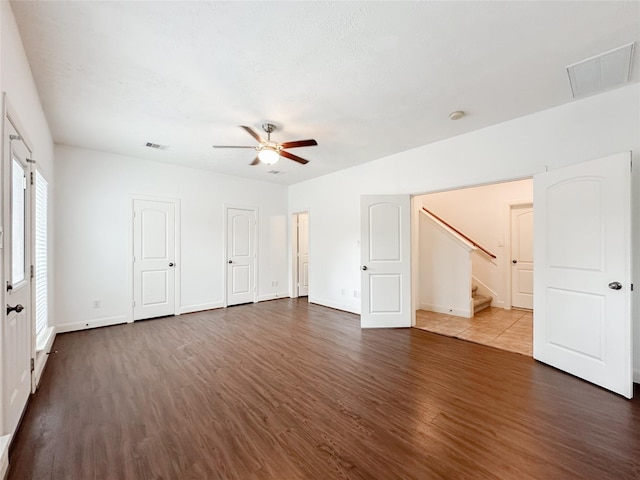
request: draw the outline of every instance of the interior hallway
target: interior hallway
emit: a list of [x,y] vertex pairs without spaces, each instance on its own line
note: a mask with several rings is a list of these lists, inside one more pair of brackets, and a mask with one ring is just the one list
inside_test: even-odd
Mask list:
[[493,307],[489,307],[477,313],[474,318],[465,318],[422,310],[416,311],[416,328],[436,333],[454,337],[482,344],[525,355],[532,356],[532,325],[533,315],[532,311],[515,309],[509,310]]

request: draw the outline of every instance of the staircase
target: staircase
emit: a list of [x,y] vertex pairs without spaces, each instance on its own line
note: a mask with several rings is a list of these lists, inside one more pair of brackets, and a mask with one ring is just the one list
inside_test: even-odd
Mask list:
[[492,301],[492,297],[487,295],[480,295],[476,293],[478,288],[475,284],[472,287],[472,296],[474,308],[474,315],[480,311],[490,306]]

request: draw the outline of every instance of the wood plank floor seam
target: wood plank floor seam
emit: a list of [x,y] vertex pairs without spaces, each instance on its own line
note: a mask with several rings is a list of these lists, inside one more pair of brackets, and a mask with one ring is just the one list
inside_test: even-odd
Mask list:
[[307,303],[304,299],[285,299],[58,335],[39,389],[32,398],[10,452],[9,480],[288,479],[428,479],[640,479],[640,401],[629,401],[524,356],[415,329],[360,330],[359,316]]

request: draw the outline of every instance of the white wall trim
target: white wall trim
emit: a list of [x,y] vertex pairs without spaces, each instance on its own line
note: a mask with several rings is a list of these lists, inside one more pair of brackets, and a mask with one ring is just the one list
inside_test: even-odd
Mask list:
[[420,303],[420,309],[423,310],[450,315],[467,318],[473,318],[472,311],[466,311],[463,309],[455,308],[451,308],[445,305],[440,305],[425,303]]
[[336,302],[326,299],[318,297],[314,297],[310,295],[308,298],[308,302],[311,303],[351,313],[357,314],[359,315],[361,313],[360,306],[348,305]]
[[288,292],[284,291],[286,292],[281,292],[273,294],[267,294],[258,296],[256,300],[256,303],[266,301],[282,298],[286,298],[290,296],[289,295]]
[[8,471],[9,463],[8,453],[10,440],[11,435],[5,435],[0,437],[0,479],[5,479],[6,475]]
[[[289,227],[289,259],[288,259],[290,271],[288,288],[290,298],[297,298],[299,295],[298,280],[298,261],[297,257],[298,251],[298,230],[297,226],[300,213],[301,214],[307,214],[309,225],[309,229],[311,229],[310,222],[311,217],[309,209],[298,209],[291,211],[290,209],[288,218],[290,223]],[[309,232],[308,237],[309,243],[307,247],[309,252],[309,257],[311,257],[310,249],[311,251],[311,236]]]
[[492,298],[491,306],[495,307],[504,308],[504,302],[498,300],[498,296],[496,292],[491,289],[484,283],[476,277],[472,275],[472,284],[478,286],[478,293],[485,295],[490,295]]
[[37,345],[34,369],[34,385],[36,389],[40,382],[42,374],[46,365],[56,335],[56,331],[55,327],[48,327],[38,339],[39,340]]
[[179,314],[185,314],[222,308],[225,306],[223,301],[218,302],[206,303],[202,304],[182,306],[179,309]]
[[421,205],[419,212],[423,215],[428,219],[441,230],[445,233],[449,235],[454,239],[464,248],[468,251],[472,251],[479,250],[473,244],[464,238],[452,229],[433,216],[429,213],[424,210]]
[[83,330],[101,327],[128,323],[129,315],[121,315],[119,316],[107,317],[77,322],[58,325],[56,327],[56,334],[61,333]]

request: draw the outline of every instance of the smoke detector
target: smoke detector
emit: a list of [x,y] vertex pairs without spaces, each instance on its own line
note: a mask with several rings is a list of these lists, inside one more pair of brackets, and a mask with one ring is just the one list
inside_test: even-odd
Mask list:
[[452,120],[458,120],[465,116],[465,112],[460,110],[450,113],[449,118]]

